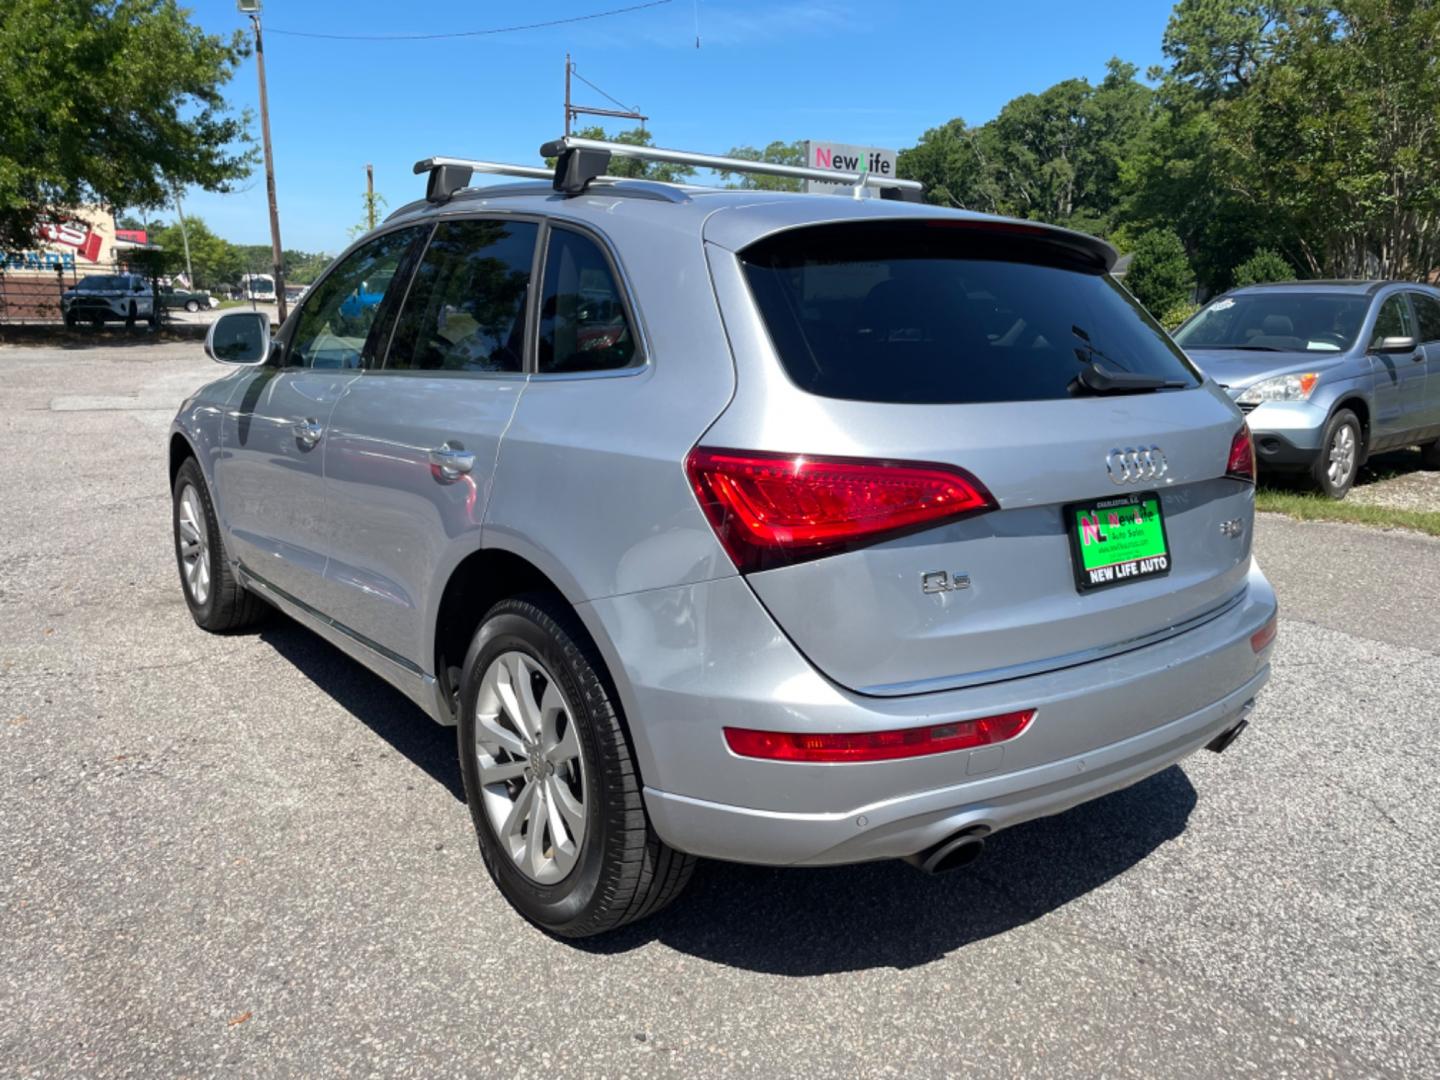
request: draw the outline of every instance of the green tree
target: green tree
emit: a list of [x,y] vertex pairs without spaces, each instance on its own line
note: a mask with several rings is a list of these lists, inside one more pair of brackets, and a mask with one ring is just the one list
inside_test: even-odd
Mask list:
[[1135,244],[1130,265],[1124,279],[1125,287],[1151,312],[1160,316],[1190,301],[1195,285],[1195,276],[1182,242],[1173,230],[1157,229],[1142,234]]
[[1172,226],[1195,256],[1200,279],[1213,288],[1229,284],[1230,270],[1261,246],[1287,253],[1310,276],[1419,278],[1440,262],[1440,71],[1433,60],[1440,45],[1440,6],[1430,0],[1339,0],[1330,4],[1266,3],[1243,0],[1180,0],[1167,29],[1163,47],[1172,63],[1159,89],[1157,119],[1125,171],[1127,218],[1141,227]]
[[388,202],[381,193],[368,191],[361,194],[362,208],[361,219],[347,230],[347,235],[353,238],[363,235],[377,226],[383,219],[383,210],[388,206]]
[[995,119],[977,128],[957,119],[926,132],[917,145],[901,152],[897,167],[900,175],[923,182],[931,202],[1046,221],[1104,234],[1116,221],[1122,165],[1146,127],[1153,92],[1136,78],[1136,68],[1116,58],[1109,62],[1106,78],[1097,86],[1081,78],[1060,82],[1038,94],[1021,95],[1005,105]]
[[247,52],[239,32],[227,38],[203,33],[172,0],[5,0],[0,21],[0,178],[0,244],[20,246],[32,242],[37,222],[76,205],[95,202],[122,207],[157,207],[169,201],[173,183],[222,192],[252,169],[253,151],[246,130],[246,117],[231,114],[220,91]]
[[1252,256],[1237,266],[1232,275],[1234,286],[1241,286],[1269,282],[1291,281],[1295,278],[1294,268],[1279,253],[1267,248],[1257,250]]
[[[201,218],[187,214],[185,224],[188,236],[194,280],[192,284],[197,288],[215,289],[224,284],[234,283],[247,268],[239,249],[228,241],[216,235]],[[177,258],[171,263],[176,270],[184,271],[183,258],[178,258],[183,249],[183,238],[178,222],[156,228],[150,239]]]
[[[283,249],[282,258],[286,285],[311,284],[333,261],[332,255],[321,252],[308,252],[292,249]],[[239,262],[237,276],[242,273],[271,273],[273,266],[272,246],[265,244],[236,245]]]
[[[807,160],[804,140],[786,142],[777,140],[769,143],[762,151],[750,146],[732,147],[727,156],[751,161],[804,167]],[[731,186],[743,189],[785,191],[802,191],[804,183],[801,179],[766,175],[721,171],[717,174]]]

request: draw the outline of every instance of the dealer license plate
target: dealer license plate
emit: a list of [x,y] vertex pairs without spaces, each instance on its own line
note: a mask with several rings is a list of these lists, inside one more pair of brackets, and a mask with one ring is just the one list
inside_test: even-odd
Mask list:
[[1124,496],[1068,505],[1063,510],[1070,539],[1077,587],[1083,592],[1165,575],[1172,568],[1159,496],[1157,492],[1140,492]]

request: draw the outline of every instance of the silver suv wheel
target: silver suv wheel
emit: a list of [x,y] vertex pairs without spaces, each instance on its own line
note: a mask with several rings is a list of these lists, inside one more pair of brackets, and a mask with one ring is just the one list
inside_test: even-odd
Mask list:
[[1355,468],[1357,452],[1357,441],[1354,428],[1347,424],[1342,424],[1334,430],[1328,449],[1328,459],[1327,472],[1332,485],[1338,488],[1347,485]]
[[521,873],[537,883],[552,884],[566,877],[578,859],[585,836],[586,824],[583,752],[570,705],[551,672],[535,658],[518,651],[507,651],[494,658],[482,677],[476,704],[475,742],[484,809],[499,841]]
[[186,484],[180,492],[176,540],[185,584],[195,605],[204,606],[209,595],[211,575],[207,526],[198,491],[193,484]]

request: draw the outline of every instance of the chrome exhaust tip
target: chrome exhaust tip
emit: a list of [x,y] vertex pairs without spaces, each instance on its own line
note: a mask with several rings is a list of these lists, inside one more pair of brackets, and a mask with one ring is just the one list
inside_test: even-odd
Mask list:
[[985,846],[984,834],[990,830],[983,826],[972,826],[919,853],[906,857],[905,861],[925,873],[933,876],[962,868],[971,864],[982,854]]

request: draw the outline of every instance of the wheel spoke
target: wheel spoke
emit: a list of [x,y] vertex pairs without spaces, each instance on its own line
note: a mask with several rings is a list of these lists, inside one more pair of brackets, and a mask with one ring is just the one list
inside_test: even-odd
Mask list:
[[[574,797],[567,784],[557,776],[546,777],[546,786],[549,798],[548,802],[564,821],[566,833],[577,842],[584,832],[584,808]],[[555,828],[553,822],[555,814],[552,814],[552,832]]]
[[489,749],[487,744],[498,744],[498,748],[503,749],[515,757],[524,758],[526,754],[524,743],[513,732],[501,725],[497,714],[483,715],[477,715],[477,723],[476,742]]
[[567,734],[574,729],[570,722],[564,697],[555,682],[548,682],[539,705],[542,726],[541,733],[541,746],[549,751],[557,747],[564,739],[557,732],[561,718],[565,717]]
[[502,658],[496,687],[507,714],[525,741],[534,741],[540,734],[539,714],[530,685],[530,666],[520,653],[511,653]]
[[539,789],[534,781],[528,781],[514,801],[509,813],[499,831],[501,839],[513,849],[513,841],[520,836],[520,829],[531,816],[532,807]]
[[548,756],[558,767],[577,758],[580,753],[580,747],[577,730],[573,720],[566,722],[564,734],[547,749]]
[[480,779],[482,784],[486,785],[503,783],[523,776],[528,766],[528,762],[523,760],[511,761],[502,763],[480,764]]
[[535,791],[530,807],[525,847],[525,861],[532,876],[539,877],[543,868],[545,856],[544,836],[547,817],[543,788],[533,782],[531,786]]

